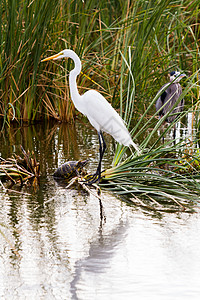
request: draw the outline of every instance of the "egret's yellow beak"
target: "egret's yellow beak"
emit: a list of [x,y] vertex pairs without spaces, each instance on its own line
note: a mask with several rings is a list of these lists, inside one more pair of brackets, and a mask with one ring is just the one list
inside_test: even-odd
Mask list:
[[42,62],[50,60],[54,59],[52,60],[56,59],[59,59],[59,57],[62,58],[63,56],[62,57],[63,53],[61,52],[59,52],[59,53],[52,56],[46,58],[40,61]]

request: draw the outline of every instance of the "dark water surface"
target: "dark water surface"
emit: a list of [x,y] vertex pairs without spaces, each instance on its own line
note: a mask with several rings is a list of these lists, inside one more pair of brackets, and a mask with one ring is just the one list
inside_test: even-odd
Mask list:
[[[41,167],[41,180],[39,189],[35,191],[30,187],[23,187],[23,194],[11,193],[6,193],[0,187],[0,231],[4,234],[0,234],[0,299],[79,299],[84,300],[91,299],[167,299],[199,299],[200,291],[200,214],[172,213],[174,214],[145,212],[138,208],[126,204],[109,192],[102,192],[102,201],[105,219],[101,220],[99,201],[95,196],[80,189],[68,189],[55,181],[51,175],[57,167],[67,160],[74,160],[90,158],[89,170],[94,172],[98,157],[98,138],[96,132],[87,124],[78,123],[74,126],[70,125],[41,125],[6,130],[0,137],[0,153],[2,157],[6,158],[11,156],[13,152],[20,154],[20,143],[26,149],[34,150]],[[112,139],[106,135],[108,147],[104,162],[104,167],[108,167],[112,161],[114,148]]]

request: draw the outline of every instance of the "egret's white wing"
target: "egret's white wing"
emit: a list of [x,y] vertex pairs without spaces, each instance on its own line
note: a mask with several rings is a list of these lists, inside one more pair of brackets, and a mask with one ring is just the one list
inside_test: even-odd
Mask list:
[[132,145],[134,144],[128,131],[122,119],[119,115],[114,109],[101,94],[94,90],[90,90],[83,95],[81,100],[83,100],[86,106],[86,110],[85,113],[89,120],[91,124],[95,127],[97,131],[101,130],[109,134],[118,142],[126,146]]

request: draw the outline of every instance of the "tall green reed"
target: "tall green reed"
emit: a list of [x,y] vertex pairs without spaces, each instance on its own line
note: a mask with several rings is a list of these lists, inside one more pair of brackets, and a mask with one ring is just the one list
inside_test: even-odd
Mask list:
[[31,120],[37,105],[37,87],[40,70],[40,60],[42,51],[44,51],[48,45],[46,38],[52,24],[52,19],[57,15],[57,6],[56,4],[52,10],[52,1],[28,1],[10,0],[8,1],[2,1],[0,9],[1,18],[0,25],[0,48],[1,52],[0,59],[0,65],[1,79],[0,83],[1,95],[1,99],[0,114],[3,115],[8,103],[12,104],[15,109],[15,115],[16,119]]
[[[120,96],[126,101],[126,91],[128,76],[122,74],[125,81],[121,82],[121,78],[123,66],[123,60],[120,52],[125,53],[130,49],[132,58],[131,67],[135,82],[135,105],[133,118],[137,120],[139,114],[143,113],[150,100],[154,96],[156,91],[164,82],[166,73],[173,68],[180,68],[192,73],[196,72],[198,68],[198,12],[198,0],[191,1],[187,0],[165,1],[100,1],[93,0],[85,1],[64,1],[60,0],[53,6],[51,1],[9,0],[1,3],[0,12],[1,19],[0,24],[0,45],[1,49],[0,62],[1,78],[0,82],[1,96],[0,114],[4,116],[6,110],[12,119],[13,115],[12,110],[6,109],[12,105],[15,110],[15,119],[32,120],[43,118],[52,118],[70,121],[76,113],[70,100],[68,84],[66,76],[72,67],[71,62],[67,61],[60,64],[40,64],[41,57],[57,52],[64,48],[70,48],[76,51],[83,63],[83,74],[77,78],[81,93],[90,88],[99,89],[116,108],[120,110]],[[121,84],[125,87],[120,95],[119,88]]]

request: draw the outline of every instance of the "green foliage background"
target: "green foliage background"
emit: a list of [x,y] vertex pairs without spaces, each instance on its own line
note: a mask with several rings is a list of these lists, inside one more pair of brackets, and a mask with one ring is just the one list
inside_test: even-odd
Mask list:
[[[182,69],[190,76],[198,70],[199,49],[198,45],[199,37],[199,0],[171,1],[154,0],[150,1],[138,0],[127,1],[115,0],[104,1],[88,0],[84,1],[80,0],[58,0],[52,6],[52,1],[8,0],[0,3],[0,88],[1,92],[0,115],[12,119],[27,121],[52,118],[69,121],[73,119],[76,112],[69,98],[69,91],[66,75],[69,71],[71,62],[47,63],[49,64],[40,63],[41,59],[49,55],[60,51],[65,48],[73,49],[81,57],[83,65],[83,74],[79,78],[78,83],[82,92],[89,88],[98,89],[118,110],[120,106],[120,97],[126,99],[128,91],[127,71],[123,66],[123,59],[121,53],[127,58],[131,52],[131,69],[135,82],[135,103],[133,117],[138,118],[138,113],[142,114],[157,91],[166,80],[167,73],[172,69]],[[197,100],[199,91],[195,90],[192,96]],[[123,74],[123,82],[120,81]]]

